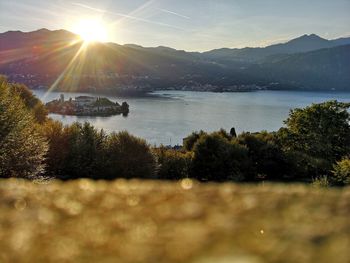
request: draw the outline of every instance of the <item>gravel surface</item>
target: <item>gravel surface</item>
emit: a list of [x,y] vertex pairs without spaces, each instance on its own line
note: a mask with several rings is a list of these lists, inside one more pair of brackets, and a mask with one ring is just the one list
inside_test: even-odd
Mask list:
[[200,184],[187,179],[179,182],[167,182],[135,180],[99,181],[80,180],[69,182],[52,181],[46,182],[32,182],[13,179],[0,181],[0,262],[127,262],[133,263],[142,262],[240,263],[281,262],[287,263],[292,262],[350,262],[350,188],[338,189],[317,189],[310,186],[298,185],[274,185]]

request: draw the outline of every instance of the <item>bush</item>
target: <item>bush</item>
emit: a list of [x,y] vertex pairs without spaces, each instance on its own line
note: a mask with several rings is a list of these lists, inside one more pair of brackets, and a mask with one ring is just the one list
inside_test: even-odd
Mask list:
[[32,113],[25,105],[19,94],[11,88],[11,86],[4,78],[0,78],[0,177],[15,177],[34,178],[44,172],[44,157],[47,151],[47,144],[44,137],[39,132],[38,126]]
[[189,177],[189,173],[191,164],[192,154],[189,152],[183,152],[171,149],[168,149],[164,147],[160,147],[153,150],[157,160],[157,178],[162,179],[176,180]]
[[120,132],[118,133],[113,133],[108,137],[106,147],[106,154],[105,167],[106,177],[110,179],[117,178],[155,178],[155,165],[156,167],[155,159],[146,141],[133,136],[126,132]]
[[333,167],[333,169],[331,177],[330,177],[332,184],[340,186],[350,185],[350,160],[349,158],[345,158],[342,160],[337,162]]
[[313,180],[312,185],[317,188],[328,188],[330,185],[330,183],[327,176],[321,176]]
[[228,180],[233,181],[243,181],[251,173],[250,168],[251,162],[248,156],[248,152],[247,148],[236,143],[229,141],[217,134],[207,135],[201,137],[195,145],[193,150],[194,154],[191,170],[191,177],[203,181],[224,181]]

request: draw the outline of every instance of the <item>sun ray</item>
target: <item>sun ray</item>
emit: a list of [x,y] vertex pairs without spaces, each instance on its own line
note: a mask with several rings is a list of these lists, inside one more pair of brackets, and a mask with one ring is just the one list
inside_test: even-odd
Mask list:
[[[74,65],[76,61],[82,53],[86,51],[88,43],[83,42],[77,52],[71,60],[67,66],[54,82],[47,91],[43,97],[44,101],[45,99],[49,93],[55,90],[60,82],[68,75],[67,73],[71,72],[74,67]],[[81,57],[81,61],[80,63],[82,69],[82,67],[84,58],[83,60]]]

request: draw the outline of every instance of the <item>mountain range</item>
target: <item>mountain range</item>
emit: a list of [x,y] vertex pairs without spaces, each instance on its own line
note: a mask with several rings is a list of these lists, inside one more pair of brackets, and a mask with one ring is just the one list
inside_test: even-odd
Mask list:
[[147,90],[167,88],[204,90],[208,89],[223,90],[234,87],[255,87],[285,89],[324,90],[350,90],[350,38],[341,38],[333,40],[324,39],[314,34],[301,36],[285,43],[268,46],[263,48],[219,49],[206,52],[188,52],[167,47],[161,47],[148,48],[132,44],[126,45],[119,45],[115,43],[94,43],[86,46],[74,33],[63,30],[52,31],[44,29],[31,32],[11,31],[0,34],[0,74],[4,74],[14,81],[21,81],[34,88],[40,86],[50,86],[54,83],[55,88],[68,90],[83,91],[94,89],[113,92],[122,89],[134,89]]

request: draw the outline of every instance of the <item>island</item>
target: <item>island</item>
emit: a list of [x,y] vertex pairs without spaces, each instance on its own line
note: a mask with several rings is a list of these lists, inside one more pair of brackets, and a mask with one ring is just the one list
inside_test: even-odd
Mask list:
[[85,116],[110,116],[122,114],[123,116],[127,116],[129,112],[129,106],[127,102],[123,102],[121,105],[117,102],[113,102],[107,98],[101,97],[81,96],[75,97],[75,99],[70,98],[69,100],[65,100],[64,96],[65,95],[61,94],[60,98],[49,102],[45,105],[50,114],[52,113],[64,115]]

